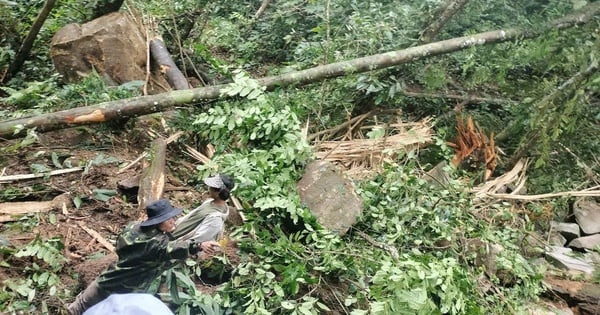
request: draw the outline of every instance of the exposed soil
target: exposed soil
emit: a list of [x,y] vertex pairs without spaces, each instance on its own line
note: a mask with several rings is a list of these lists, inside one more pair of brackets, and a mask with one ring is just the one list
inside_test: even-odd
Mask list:
[[[136,190],[119,189],[119,183],[141,175],[145,158],[123,171],[124,167],[137,159],[148,148],[151,138],[146,131],[156,122],[151,119],[141,123],[126,134],[115,135],[107,133],[103,135],[88,133],[85,128],[65,130],[41,134],[38,143],[24,147],[11,155],[0,155],[0,175],[32,174],[35,165],[43,165],[52,170],[80,166],[85,170],[51,177],[17,181],[0,185],[0,202],[27,201],[31,202],[48,201],[59,195],[68,193],[72,202],[67,209],[58,209],[45,213],[31,214],[17,218],[12,222],[0,223],[0,242],[10,248],[18,248],[29,243],[37,237],[43,240],[58,238],[64,243],[63,254],[68,260],[59,274],[62,282],[59,290],[68,289],[75,293],[85,286],[112,262],[116,259],[116,255],[92,236],[94,231],[113,244],[122,228],[131,221],[136,221],[143,215],[143,211],[138,209]],[[196,161],[180,154],[178,143],[172,143],[167,148],[167,165],[164,197],[170,199],[175,206],[190,209],[200,204],[206,196],[203,185],[198,185],[193,173]],[[7,252],[0,252],[0,257],[9,267],[0,267],[0,280],[22,278],[31,271],[26,270],[33,262],[31,257],[17,258]],[[224,251],[233,264],[238,261],[235,242],[228,242]],[[50,298],[46,301],[51,309],[61,310],[71,297],[65,297],[66,301],[56,298]],[[198,278],[198,289],[206,293],[215,289],[215,283],[207,284]],[[118,192],[107,200],[97,196],[97,189]],[[16,144],[22,140],[4,141],[3,146]],[[74,205],[77,198],[83,200],[78,208]],[[43,269],[43,261],[35,260]],[[38,294],[35,298],[47,299]],[[210,256],[198,259],[210,260]]]

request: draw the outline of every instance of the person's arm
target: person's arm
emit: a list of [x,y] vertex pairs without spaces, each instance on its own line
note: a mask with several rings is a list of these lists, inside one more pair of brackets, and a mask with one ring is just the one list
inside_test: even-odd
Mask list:
[[165,238],[157,239],[157,242],[151,247],[155,248],[149,254],[154,256],[158,259],[162,261],[166,261],[175,259],[177,260],[181,260],[186,258],[197,253],[198,251],[197,245],[190,241],[184,241],[180,240],[170,241],[166,236]]
[[166,250],[166,254],[169,259],[184,259],[191,255],[194,255],[200,251],[202,251],[208,254],[213,254],[220,245],[215,241],[211,240],[203,241],[189,240],[183,241],[179,240],[175,240],[168,243]]

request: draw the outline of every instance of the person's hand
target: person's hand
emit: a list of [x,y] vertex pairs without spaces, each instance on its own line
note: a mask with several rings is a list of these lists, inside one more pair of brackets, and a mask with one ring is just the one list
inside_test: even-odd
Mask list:
[[205,253],[209,255],[211,255],[215,253],[220,247],[220,245],[215,241],[205,241],[200,244],[201,250]]

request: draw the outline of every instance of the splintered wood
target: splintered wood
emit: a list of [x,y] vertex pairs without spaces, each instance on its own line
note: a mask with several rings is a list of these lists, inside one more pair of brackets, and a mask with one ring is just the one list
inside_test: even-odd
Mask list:
[[457,138],[455,143],[448,143],[455,151],[455,155],[451,161],[453,166],[457,167],[469,157],[472,163],[477,167],[481,164],[485,164],[484,180],[489,179],[495,170],[497,163],[497,155],[493,138],[495,134],[491,133],[489,138],[483,133],[479,127],[474,124],[471,116],[467,117],[466,122],[461,115],[457,115]]
[[[399,153],[405,153],[417,148],[422,145],[431,141],[432,129],[427,119],[420,122],[410,123],[406,123],[386,124],[384,129],[385,135],[381,137],[373,139],[366,139],[362,138],[349,140],[331,141],[326,141],[320,142],[314,145],[316,157],[320,159],[333,162],[344,166],[349,170],[372,169],[376,169],[384,163],[392,161],[397,157]],[[362,127],[361,130],[368,129],[373,130],[384,128],[383,124],[370,127]],[[362,134],[358,134],[354,137],[362,137]]]

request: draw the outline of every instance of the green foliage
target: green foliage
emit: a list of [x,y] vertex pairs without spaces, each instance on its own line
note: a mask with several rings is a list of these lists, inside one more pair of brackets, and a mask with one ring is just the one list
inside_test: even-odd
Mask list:
[[[190,274],[188,272],[189,268],[174,268],[166,271],[163,277],[169,293],[165,293],[161,294],[164,300],[178,305],[176,314],[181,315],[197,314],[198,315],[223,315],[230,314],[230,312],[222,308],[218,301],[211,296],[198,292]],[[190,260],[189,263],[195,266],[195,262]]]
[[63,246],[62,242],[57,238],[42,240],[38,235],[34,240],[24,247],[14,252],[13,257],[10,261],[14,267],[23,265],[18,259],[32,259],[33,263],[23,268],[23,272],[28,276],[15,279],[6,279],[3,283],[3,288],[4,294],[0,296],[0,311],[13,312],[22,311],[26,311],[38,308],[42,314],[48,314],[48,307],[45,302],[48,297],[53,297],[60,293],[59,289],[62,282],[58,274],[68,260],[61,253]]
[[[234,192],[242,199],[254,201],[250,209],[244,209],[249,221],[234,233],[240,243],[242,261],[233,272],[232,277],[217,294],[222,306],[235,312],[266,314],[318,314],[331,306],[324,303],[322,292],[309,293],[326,283],[338,281],[351,283],[341,298],[347,302],[346,306],[356,314],[363,312],[382,313],[423,313],[482,314],[488,311],[515,308],[518,298],[530,298],[539,294],[540,275],[521,257],[518,249],[508,245],[501,263],[519,282],[507,301],[487,297],[479,291],[474,268],[458,263],[465,259],[457,247],[461,239],[479,237],[503,244],[516,241],[518,233],[506,228],[498,237],[470,214],[471,200],[458,181],[443,190],[432,187],[417,174],[416,155],[410,153],[406,162],[389,165],[383,174],[363,184],[359,192],[365,202],[365,213],[356,228],[363,229],[379,241],[396,248],[401,252],[400,260],[394,260],[391,254],[353,237],[345,239],[321,229],[312,216],[300,204],[298,196],[286,187],[293,187],[299,176],[296,168],[306,161],[306,145],[301,143],[300,124],[287,106],[281,105],[267,93],[241,107],[239,101],[221,102],[193,118],[198,135],[216,146],[218,152],[211,163],[198,167],[200,178],[218,170],[235,174],[239,184]],[[439,251],[436,244],[441,241],[454,243],[450,250]],[[372,278],[371,285],[361,285],[358,279]]]
[[[289,192],[286,187],[295,182],[299,175],[295,169],[296,165],[301,164],[308,156],[308,147],[300,132],[300,125],[295,115],[289,108],[277,104],[277,99],[265,97],[243,107],[238,107],[236,103],[224,104],[220,106],[213,106],[205,113],[200,114],[194,118],[194,125],[200,135],[207,137],[220,153],[213,161],[215,165],[220,165],[224,172],[230,171],[245,186],[266,187],[262,195],[252,194],[251,199],[255,200],[255,206],[268,211],[273,208],[282,208],[296,219],[302,211],[289,199]],[[201,166],[199,176],[205,176],[214,171],[213,164]],[[234,147],[239,148],[238,153],[224,154],[224,149]]]
[[136,82],[131,82],[115,87],[108,86],[102,78],[95,71],[78,83],[75,84],[59,86],[59,76],[53,75],[48,79],[42,82],[30,82],[26,88],[21,89],[17,89],[9,87],[0,87],[8,96],[0,99],[0,102],[20,110],[15,111],[0,113],[5,118],[18,118],[29,115],[35,115],[47,112],[77,107],[136,96],[140,94],[139,84]]
[[373,303],[371,310],[373,314],[483,314],[482,309],[473,299],[479,294],[473,290],[477,287],[465,268],[452,258],[440,259],[436,257],[405,255],[396,263],[384,262],[373,278],[373,284],[371,288],[371,294],[383,301]]
[[[177,55],[190,54],[191,63],[206,65],[208,75],[230,77],[233,84],[222,92],[231,100],[218,100],[199,113],[186,108],[177,125],[200,141],[217,147],[213,161],[197,168],[196,180],[218,171],[234,174],[238,183],[234,193],[244,202],[248,222],[231,234],[239,240],[241,262],[224,285],[212,296],[197,292],[191,280],[204,266],[192,264],[164,275],[169,291],[164,298],[178,305],[178,314],[256,313],[261,314],[326,314],[334,305],[351,314],[500,314],[518,311],[521,303],[535,298],[541,292],[540,273],[515,247],[524,232],[509,226],[498,227],[474,215],[485,209],[508,221],[517,220],[507,203],[473,206],[468,187],[454,179],[445,187],[433,187],[419,176],[422,165],[450,159],[451,151],[445,142],[451,139],[454,129],[453,108],[460,107],[485,129],[497,133],[507,126],[507,136],[496,143],[508,154],[519,150],[533,134],[539,133],[538,141],[525,153],[537,159],[539,168],[528,172],[531,190],[541,192],[580,188],[585,175],[597,170],[599,108],[597,94],[600,83],[597,74],[573,89],[563,102],[538,102],[597,57],[597,23],[559,32],[545,32],[540,38],[478,47],[383,70],[331,80],[327,82],[267,92],[253,79],[267,74],[279,74],[323,64],[419,45],[420,32],[436,18],[437,10],[446,1],[309,1],[291,0],[271,3],[261,17],[253,17],[261,1],[211,1],[173,0],[167,3],[151,1],[133,3],[143,14],[155,17],[170,46],[182,50]],[[295,186],[311,156],[304,128],[310,133],[328,129],[372,109],[400,109],[406,117],[441,116],[434,145],[390,162],[379,176],[355,181],[365,205],[361,220],[343,237],[323,230],[296,194]],[[97,1],[65,1],[61,2],[45,25],[23,72],[3,88],[1,118],[5,119],[104,102],[139,95],[140,81],[109,88],[95,72],[80,83],[63,85],[53,73],[47,50],[50,37],[63,24],[84,19]],[[510,27],[538,28],[542,24],[583,5],[585,1],[508,2],[473,0],[444,26],[436,38],[443,39]],[[54,276],[62,263],[50,248],[58,243],[37,241],[16,258],[31,259],[37,263],[26,270],[27,279],[9,280],[0,298],[9,311],[28,310],[42,291],[56,284]],[[44,1],[25,3],[0,2],[1,27],[0,69],[10,62]],[[461,246],[464,240],[475,238],[504,247],[495,262],[511,282],[491,275],[492,294],[477,286],[482,273]],[[513,101],[501,105],[450,100],[443,97],[406,97],[405,91],[423,91],[438,95],[487,96]],[[96,189],[91,196],[75,196],[77,207],[88,197],[103,201],[115,195],[113,190]],[[2,152],[17,152],[37,139],[32,129],[25,140],[1,148]],[[224,258],[210,261],[213,276],[223,275],[231,266]],[[22,229],[34,229],[36,218],[27,218],[20,222]],[[2,200],[10,200],[16,190],[11,187],[0,192]],[[568,199],[554,202],[555,209],[568,209]],[[375,246],[354,231],[361,231],[383,246]],[[97,157],[86,168],[109,161],[103,157]],[[379,138],[382,130],[372,130],[366,137]],[[32,165],[33,171],[42,172],[49,165]],[[526,205],[535,214],[541,212],[534,203]],[[63,166],[58,159],[52,158],[54,167]],[[188,19],[195,19],[188,30]]]

